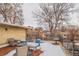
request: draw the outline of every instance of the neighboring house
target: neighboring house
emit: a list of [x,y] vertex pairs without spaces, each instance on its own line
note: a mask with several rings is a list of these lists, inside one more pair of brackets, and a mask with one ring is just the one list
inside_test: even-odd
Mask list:
[[50,32],[46,30],[43,31],[44,34],[43,35],[45,40],[49,39],[50,35]]
[[44,35],[44,34],[41,28],[37,27],[39,28],[36,28],[28,27],[27,34],[27,38],[31,40],[31,39],[35,40],[33,39],[39,39],[37,38],[43,39]]
[[27,28],[21,25],[10,24],[6,23],[0,23],[0,44],[2,44],[6,43],[8,38],[15,38],[17,40],[24,40],[25,39],[26,41],[27,35]]
[[36,39],[36,35],[37,35],[35,31],[33,29],[29,28],[28,27],[27,34],[27,39],[32,41],[32,40]]

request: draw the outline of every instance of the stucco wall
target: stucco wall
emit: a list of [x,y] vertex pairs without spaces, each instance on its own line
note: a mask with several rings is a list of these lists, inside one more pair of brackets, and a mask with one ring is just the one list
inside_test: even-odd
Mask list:
[[2,25],[0,25],[0,44],[2,44],[7,42],[7,38],[14,38],[18,40],[21,40],[26,38],[26,30],[22,28],[10,26]]

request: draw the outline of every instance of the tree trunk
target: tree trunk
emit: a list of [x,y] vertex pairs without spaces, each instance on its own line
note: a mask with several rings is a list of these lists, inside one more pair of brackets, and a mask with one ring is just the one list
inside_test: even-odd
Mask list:
[[74,57],[74,37],[73,35],[71,40],[72,44],[72,54]]
[[8,22],[6,14],[4,12],[3,18],[4,16],[4,22]]

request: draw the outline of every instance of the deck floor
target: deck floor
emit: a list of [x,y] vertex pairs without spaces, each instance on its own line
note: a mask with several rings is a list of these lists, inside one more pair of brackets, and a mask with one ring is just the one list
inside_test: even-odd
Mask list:
[[4,56],[5,55],[14,49],[16,48],[14,47],[3,47],[5,48],[0,48],[0,56]]

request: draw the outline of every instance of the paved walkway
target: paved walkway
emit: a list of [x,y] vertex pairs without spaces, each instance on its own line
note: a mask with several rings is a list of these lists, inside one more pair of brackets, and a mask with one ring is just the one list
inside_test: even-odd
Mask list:
[[64,56],[65,55],[64,52],[61,47],[56,45],[52,45],[52,44],[48,42],[43,42],[45,43],[41,43],[41,48],[44,52],[39,56]]

